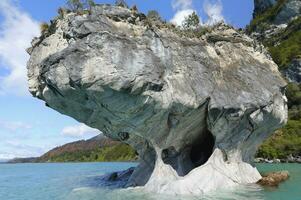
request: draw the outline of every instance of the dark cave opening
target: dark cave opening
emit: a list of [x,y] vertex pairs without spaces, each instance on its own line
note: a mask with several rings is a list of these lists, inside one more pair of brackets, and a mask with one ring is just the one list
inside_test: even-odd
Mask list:
[[215,142],[215,138],[214,137],[209,130],[205,130],[207,131],[203,134],[202,133],[202,137],[196,140],[196,141],[192,146],[190,152],[190,159],[194,166],[194,168],[202,165],[206,163],[210,156],[212,155]]
[[193,141],[196,141],[192,144],[184,148],[180,151],[176,151],[176,149],[172,146],[163,150],[162,151],[162,159],[166,165],[167,164],[168,164],[172,166],[177,172],[179,176],[184,176],[189,173],[189,172],[195,168],[200,166],[206,163],[209,158],[212,154],[215,143],[215,139],[211,132],[209,130],[205,130],[198,138]]

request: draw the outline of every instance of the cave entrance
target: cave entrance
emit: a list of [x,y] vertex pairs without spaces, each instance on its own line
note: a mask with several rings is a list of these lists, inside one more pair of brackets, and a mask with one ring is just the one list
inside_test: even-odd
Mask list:
[[206,130],[206,132],[202,134],[202,136],[196,140],[196,141],[192,146],[190,152],[190,158],[192,163],[194,167],[195,168],[202,165],[206,163],[210,156],[212,155],[215,142],[215,139],[211,132],[208,130]]
[[179,152],[173,147],[170,147],[162,151],[162,158],[165,164],[168,164],[172,166],[177,172],[179,176],[184,176],[189,173],[189,172],[195,168],[200,166],[206,163],[211,155],[212,155],[215,142],[215,138],[214,137],[210,131],[206,129],[206,130],[202,132],[198,138],[196,138],[192,144],[184,148]]

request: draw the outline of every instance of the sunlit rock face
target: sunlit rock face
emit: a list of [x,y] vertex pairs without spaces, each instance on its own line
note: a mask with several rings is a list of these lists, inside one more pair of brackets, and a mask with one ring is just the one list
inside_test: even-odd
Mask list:
[[257,170],[249,164],[251,162],[257,148],[276,128],[280,127],[286,122],[287,116],[286,100],[284,93],[286,83],[282,79],[274,62],[267,56],[263,47],[245,35],[225,25],[221,24],[208,33],[199,38],[187,38],[176,33],[169,28],[151,26],[143,14],[139,14],[124,8],[104,5],[93,8],[91,15],[77,15],[71,12],[62,19],[57,19],[51,32],[40,38],[33,41],[33,47],[28,50],[31,55],[28,65],[29,89],[34,96],[45,101],[47,106],[101,131],[108,137],[128,143],[138,151],[141,164],[136,168],[126,186],[143,186],[147,191],[174,194],[191,194],[198,195],[211,190],[242,184],[257,182],[261,177]]
[[269,22],[275,25],[286,24],[301,14],[301,1],[299,0],[254,0],[254,11],[253,16],[255,17],[267,11],[273,7],[278,5],[278,7],[274,9],[275,16],[272,18],[274,19]]

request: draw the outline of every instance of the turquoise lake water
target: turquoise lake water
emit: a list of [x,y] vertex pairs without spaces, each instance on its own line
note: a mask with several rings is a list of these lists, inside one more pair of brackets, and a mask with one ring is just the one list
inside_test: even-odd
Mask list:
[[276,189],[266,188],[262,188],[256,185],[251,185],[234,188],[229,190],[213,192],[203,197],[174,197],[150,194],[137,190],[114,189],[102,186],[100,183],[100,176],[109,172],[120,171],[136,165],[135,163],[70,163],[66,164],[0,164],[0,200],[158,200],[226,200],[301,200],[301,164],[258,164],[258,169],[263,172],[270,171],[287,170],[290,172],[291,178]]

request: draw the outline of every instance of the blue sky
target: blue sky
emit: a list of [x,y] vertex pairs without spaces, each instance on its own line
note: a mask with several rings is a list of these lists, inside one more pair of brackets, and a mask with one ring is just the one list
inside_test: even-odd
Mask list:
[[[0,159],[19,157],[37,156],[56,146],[64,144],[75,140],[86,139],[98,134],[98,131],[87,127],[66,116],[64,116],[45,106],[43,102],[33,98],[27,91],[26,76],[26,62],[28,59],[25,49],[30,46],[31,37],[39,35],[39,24],[42,22],[47,22],[56,15],[57,8],[65,5],[65,0],[0,0]],[[245,27],[249,22],[252,16],[253,4],[253,0],[244,1],[240,0],[127,0],[129,5],[137,5],[140,11],[145,13],[149,10],[158,10],[164,20],[180,23],[184,16],[193,11],[197,11],[200,16],[202,23],[209,24],[222,20],[237,27]],[[115,0],[96,0],[97,3],[113,3]]]

